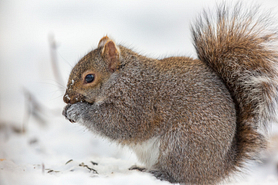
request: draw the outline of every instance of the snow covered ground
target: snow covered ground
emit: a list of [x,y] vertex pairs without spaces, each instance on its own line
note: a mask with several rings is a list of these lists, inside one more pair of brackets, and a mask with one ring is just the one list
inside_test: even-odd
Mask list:
[[[114,1],[110,0],[105,1],[71,0],[66,1],[58,0],[0,0],[0,146],[0,185],[53,184],[170,184],[158,180],[148,174],[135,171],[128,171],[129,167],[135,164],[140,165],[135,156],[129,149],[120,147],[94,135],[78,124],[72,124],[63,118],[61,114],[64,105],[62,97],[68,75],[73,65],[87,52],[96,46],[100,38],[107,34],[113,38],[119,43],[132,47],[137,51],[152,57],[160,57],[178,55],[197,56],[191,43],[190,30],[190,25],[203,8],[213,7],[216,1],[200,0],[191,1],[175,0],[170,1],[148,0],[135,1],[131,0]],[[250,163],[245,173],[240,175],[233,184],[278,184],[278,140],[276,134],[278,129],[274,126],[271,136],[274,147],[268,150],[261,163]],[[57,49],[59,66],[64,82],[61,84],[57,84],[52,71],[48,37],[53,34],[58,45]],[[259,1],[267,8],[271,8],[278,13],[278,2],[274,0]]]
[[122,149],[104,140],[94,136],[78,125],[73,125],[66,121],[60,118],[55,119],[50,119],[46,126],[38,125],[35,120],[29,120],[27,133],[17,133],[9,128],[2,128],[0,134],[0,153],[1,157],[0,168],[0,185],[29,184],[140,184],[144,183],[151,184],[155,182],[158,184],[168,184],[165,182],[161,182],[157,180],[149,175],[133,171],[128,171],[129,167],[137,163],[134,155],[126,149]]
[[[119,147],[93,135],[84,128],[78,125],[68,123],[66,120],[59,118],[52,118],[48,120],[47,124],[43,126],[38,124],[32,117],[28,124],[28,130],[24,133],[19,133],[9,127],[5,127],[1,124],[0,137],[0,153],[1,157],[0,162],[0,185],[14,185],[18,184],[31,185],[67,184],[71,185],[80,184],[102,184],[106,185],[111,184],[115,185],[130,184],[134,185],[137,184],[171,184],[169,183],[160,181],[148,174],[135,171],[129,171],[128,168],[135,164],[141,165],[137,161],[133,153],[126,148]],[[277,172],[278,157],[277,146],[274,153],[267,157],[262,164],[256,163],[250,164],[248,168],[249,172],[245,174],[241,174],[239,178],[231,184],[253,185],[254,184],[266,184],[273,185],[278,183]]]

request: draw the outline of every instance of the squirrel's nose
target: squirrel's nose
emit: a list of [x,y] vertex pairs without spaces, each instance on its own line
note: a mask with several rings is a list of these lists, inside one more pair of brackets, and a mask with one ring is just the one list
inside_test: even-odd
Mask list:
[[63,97],[63,101],[68,104],[73,104],[75,103],[84,101],[84,96],[80,94],[72,92],[66,92],[64,96]]
[[68,104],[69,104],[71,99],[67,93],[63,96],[63,101]]

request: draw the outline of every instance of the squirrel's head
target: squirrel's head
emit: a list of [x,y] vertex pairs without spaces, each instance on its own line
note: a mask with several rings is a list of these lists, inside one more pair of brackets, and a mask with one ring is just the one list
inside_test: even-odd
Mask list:
[[67,89],[63,98],[64,102],[68,104],[73,104],[79,102],[84,102],[93,103],[99,100],[100,96],[99,96],[102,85],[107,81],[114,72],[116,72],[120,64],[120,50],[112,40],[105,36],[99,41],[98,48],[90,52],[79,61],[72,70],[68,80]]

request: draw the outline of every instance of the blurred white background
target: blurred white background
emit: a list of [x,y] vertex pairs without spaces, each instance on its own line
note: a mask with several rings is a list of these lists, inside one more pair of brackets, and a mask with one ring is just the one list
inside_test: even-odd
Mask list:
[[[50,60],[50,51],[48,37],[53,34],[58,45],[58,49],[57,47],[59,67],[62,73],[65,84],[60,84],[65,86],[67,78],[71,69],[85,53],[96,47],[100,38],[105,35],[111,36],[117,43],[134,48],[134,50],[152,57],[160,57],[176,55],[196,56],[191,40],[190,25],[204,8],[213,8],[218,1],[212,0],[173,0],[169,1],[151,0],[118,0],[120,1],[106,0],[99,1],[93,0],[69,0],[65,1],[59,0],[0,0],[0,86],[0,119],[6,121],[17,121],[22,119],[23,102],[22,87],[24,87],[35,93],[39,101],[46,103],[49,106],[56,106],[58,102],[62,102],[62,93],[58,92],[58,87],[53,76]],[[278,1],[274,0],[262,0],[257,2],[263,5],[267,9],[272,8],[274,11],[278,9]]]
[[[60,147],[67,144],[67,140],[75,131],[67,133],[62,131],[69,127],[70,123],[64,120],[61,114],[63,106],[61,86],[65,89],[67,78],[71,69],[83,55],[97,46],[99,39],[106,35],[110,36],[118,43],[132,48],[139,53],[152,57],[159,58],[176,55],[182,55],[196,57],[191,37],[190,26],[204,8],[212,8],[220,1],[210,0],[173,0],[169,1],[153,0],[104,0],[100,1],[92,0],[23,0],[0,0],[0,123],[21,125],[25,118],[26,110],[23,89],[27,89],[43,105],[57,113],[54,118],[48,118],[53,127],[57,126],[57,130],[50,135],[45,134],[42,139],[50,139],[49,147]],[[58,46],[57,51],[58,64],[64,83],[57,84],[53,74],[51,63],[49,39],[53,35]],[[22,153],[16,150],[8,149],[22,144],[17,141],[12,142],[0,142],[0,158],[10,159],[17,165],[16,160]],[[272,9],[274,14],[278,15],[278,0],[258,0],[257,3],[262,4],[266,11]],[[107,144],[110,149],[101,149],[97,156],[118,156],[112,152],[118,147]],[[28,153],[18,161],[22,164],[48,163],[41,159],[34,161],[28,158]],[[76,126],[78,135],[90,134]],[[80,146],[81,139],[88,139],[92,136],[81,136],[76,145]],[[43,130],[37,128],[32,130],[43,136]],[[88,142],[84,149],[78,148],[82,151],[90,147],[92,143]],[[64,149],[70,153],[75,149]],[[31,138],[32,134],[27,137],[26,143]],[[89,155],[95,152],[91,151],[85,154]],[[53,120],[57,121],[61,123],[53,123]],[[59,139],[64,142],[57,143]],[[252,3],[252,0],[244,0]],[[60,133],[62,137],[57,137]],[[78,155],[73,152],[74,156]]]

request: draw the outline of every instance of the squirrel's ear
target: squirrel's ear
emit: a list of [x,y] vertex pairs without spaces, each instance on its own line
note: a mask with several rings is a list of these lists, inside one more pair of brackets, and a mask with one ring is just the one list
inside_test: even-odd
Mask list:
[[[109,65],[107,65],[110,71],[113,72],[117,69],[120,63],[120,51],[114,42],[107,37],[108,38],[103,37],[105,38],[101,39],[100,44],[103,44],[104,41],[106,41],[102,50],[102,56],[107,63]],[[109,40],[106,40],[107,39]]]
[[99,47],[103,47],[108,40],[112,40],[107,36],[105,36],[99,41],[98,46]]

